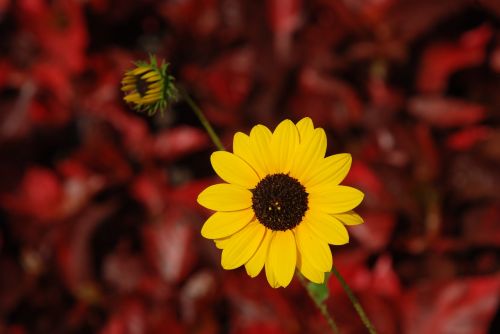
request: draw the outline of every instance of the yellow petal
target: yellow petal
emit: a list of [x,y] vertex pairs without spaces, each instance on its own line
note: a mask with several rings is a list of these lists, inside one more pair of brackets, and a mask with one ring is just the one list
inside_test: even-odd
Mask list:
[[296,263],[296,247],[295,238],[291,230],[285,231],[276,231],[274,238],[270,244],[268,258],[269,256],[269,261],[279,286],[285,287],[288,286],[292,279],[295,271]]
[[141,103],[145,104],[155,102],[159,100],[160,98],[159,94],[154,96],[147,96],[141,99],[140,102]]
[[353,211],[337,214],[333,215],[344,224],[347,225],[358,225],[363,223],[363,218]]
[[223,184],[218,184],[210,186],[200,193],[197,199],[198,203],[206,208],[217,211],[234,211],[249,208],[252,204],[252,193],[248,190],[240,186],[225,183]]
[[245,265],[246,273],[251,277],[256,277],[260,273],[263,268],[267,258],[270,241],[272,237],[274,232],[270,230],[266,229],[264,237],[259,247],[253,256],[249,260]]
[[308,189],[313,187],[317,185],[328,183],[329,184],[336,185],[340,184],[347,174],[351,166],[352,159],[350,154],[342,153],[344,154],[336,154],[328,157],[322,160],[316,165],[308,176],[310,176],[308,179],[304,178],[303,181]]
[[132,76],[126,75],[121,82],[123,86],[124,85],[131,84],[131,83],[135,83],[136,81],[136,80],[135,76]]
[[240,231],[231,236],[227,244],[223,250],[221,260],[222,267],[225,269],[234,269],[246,263],[253,255],[262,241],[266,228],[256,221],[253,221]]
[[314,131],[314,127],[311,118],[307,117],[306,117],[302,119],[296,124],[300,137],[300,142],[304,142],[305,140],[311,136]]
[[225,212],[216,212],[209,218],[207,220],[203,226],[201,232],[202,236],[209,239],[218,239],[230,236],[244,227],[253,219],[254,215],[253,210],[249,209],[244,210]]
[[145,80],[152,77],[156,76],[159,77],[159,74],[155,71],[151,70],[153,71],[148,72],[141,76],[141,79]]
[[233,141],[233,150],[234,154],[238,156],[244,160],[248,165],[252,167],[261,180],[264,176],[265,178],[266,173],[264,169],[254,157],[250,145],[250,138],[245,134],[241,132],[237,132],[234,136]]
[[296,152],[296,157],[293,162],[290,172],[291,176],[295,177],[296,179],[301,180],[305,177],[307,177],[309,172],[315,166],[323,159],[326,152],[326,135],[323,129],[318,128],[313,131],[312,135],[303,142],[301,141]]
[[147,89],[146,95],[151,95],[157,93],[159,93],[162,89],[162,87],[149,87],[148,85],[148,91]]
[[[269,256],[266,257],[265,268],[266,277],[268,281],[268,282],[272,288],[278,288],[279,284],[277,280],[275,275],[273,266],[271,265]],[[273,232],[271,238],[269,242],[272,243],[274,239],[276,232]]]
[[155,92],[151,93],[148,91],[144,96],[144,98],[150,98],[154,97],[158,99],[162,96],[162,93],[160,92]]
[[161,94],[159,93],[154,93],[152,94],[148,94],[144,96],[143,95],[143,100],[149,100],[153,99],[157,100],[161,98]]
[[148,88],[151,89],[155,89],[160,88],[164,85],[163,84],[160,80],[160,82],[152,83],[148,84]]
[[139,75],[150,70],[152,70],[148,67],[141,67],[143,66],[136,68],[128,72],[127,71],[127,75],[132,75],[134,76]]
[[346,186],[327,186],[316,186],[309,194],[309,205],[310,209],[324,212],[334,214],[346,212],[351,210],[360,204],[363,199],[364,195],[362,192],[354,188]]
[[292,162],[295,157],[295,152],[299,143],[299,136],[298,131],[294,123],[289,120],[283,120],[276,128],[272,136],[271,143],[271,152],[274,159],[275,173],[288,173],[290,170]]
[[224,237],[226,238],[216,239],[214,240],[215,244],[215,246],[219,249],[224,249],[227,245],[228,242],[231,237]]
[[140,95],[138,93],[134,93],[129,95],[128,95],[124,97],[124,100],[128,102],[131,102],[141,99]]
[[310,281],[318,284],[322,284],[324,282],[324,278],[325,276],[324,272],[318,270],[314,268],[310,262],[303,258],[302,257],[298,251],[297,256],[297,266],[300,271],[304,277],[305,277]]
[[273,173],[275,170],[274,162],[270,149],[270,145],[272,134],[268,128],[260,124],[253,127],[250,133],[250,140],[249,140],[251,152],[260,169],[264,171],[267,174]]
[[156,76],[152,76],[146,79],[144,80],[149,83],[154,82],[161,82],[161,76],[159,75],[154,75]]
[[320,211],[308,210],[304,219],[303,224],[307,224],[311,231],[312,231],[319,237],[323,240],[330,244],[336,245],[340,245],[348,243],[349,237],[347,230],[343,224],[337,219],[331,215]]
[[120,89],[123,91],[128,91],[136,89],[136,85],[134,84],[127,84],[129,85],[125,85]]
[[225,151],[216,151],[211,156],[211,163],[216,173],[226,182],[239,185],[248,189],[254,188],[259,181],[259,178],[253,169],[242,159],[236,155]]
[[295,236],[298,248],[303,259],[310,263],[317,270],[324,272],[330,272],[332,265],[332,258],[330,249],[327,243],[318,237],[309,229],[308,225],[302,223],[297,226],[295,230]]

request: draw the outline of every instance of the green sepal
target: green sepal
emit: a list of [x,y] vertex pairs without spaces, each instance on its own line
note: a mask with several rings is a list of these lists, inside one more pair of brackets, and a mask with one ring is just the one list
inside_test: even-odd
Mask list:
[[319,284],[311,282],[308,283],[307,288],[312,296],[316,303],[321,304],[328,299],[329,295],[329,290],[327,285],[328,279],[331,273],[329,273],[331,272],[325,273],[325,279],[323,283]]

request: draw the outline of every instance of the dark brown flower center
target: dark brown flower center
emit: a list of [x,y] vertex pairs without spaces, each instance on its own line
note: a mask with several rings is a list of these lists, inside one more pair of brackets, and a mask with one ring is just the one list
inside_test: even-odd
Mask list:
[[285,231],[291,229],[300,224],[308,208],[308,194],[305,188],[298,180],[283,173],[269,175],[262,179],[252,191],[252,207],[259,222],[268,228],[275,231]]

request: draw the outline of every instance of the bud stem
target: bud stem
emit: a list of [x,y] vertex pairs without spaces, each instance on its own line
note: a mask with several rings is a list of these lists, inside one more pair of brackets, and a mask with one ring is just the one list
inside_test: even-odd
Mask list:
[[209,136],[218,150],[224,151],[225,149],[219,138],[207,119],[204,115],[202,111],[190,96],[183,90],[181,90],[181,94],[183,98],[198,118],[200,122],[203,126],[207,132]]

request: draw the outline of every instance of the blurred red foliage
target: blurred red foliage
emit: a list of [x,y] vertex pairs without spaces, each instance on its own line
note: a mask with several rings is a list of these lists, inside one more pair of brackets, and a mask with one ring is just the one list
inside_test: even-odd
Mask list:
[[[351,243],[333,248],[334,261],[359,298],[380,333],[500,333],[500,194],[500,125],[500,6],[497,0],[313,0],[230,1],[226,0],[145,1],[89,0],[0,0],[0,329],[0,333],[325,333],[329,328],[297,281],[287,289],[272,290],[262,276],[251,280],[242,270],[223,271],[219,263],[219,250],[200,236],[201,225],[209,213],[196,205],[196,195],[215,180],[208,158],[213,146],[187,105],[181,101],[160,117],[150,118],[132,111],[122,100],[119,81],[132,62],[153,53],[168,60],[179,83],[194,96],[229,148],[235,131],[246,131],[259,122],[272,127],[282,119],[309,116],[328,133],[329,153],[351,152],[354,166],[345,182],[363,190],[367,194],[360,210],[366,224],[350,227]],[[343,333],[366,332],[336,279],[331,276],[329,305]]]

